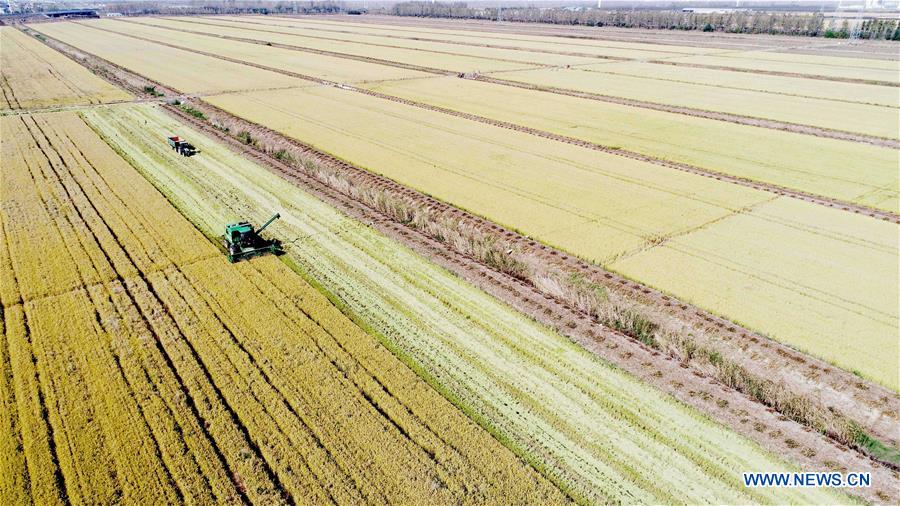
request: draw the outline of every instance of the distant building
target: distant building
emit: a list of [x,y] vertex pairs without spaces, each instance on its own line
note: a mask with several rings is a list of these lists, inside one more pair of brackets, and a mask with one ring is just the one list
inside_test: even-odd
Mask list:
[[72,9],[70,10],[52,11],[42,13],[46,16],[52,18],[75,17],[79,17],[98,18],[99,16],[96,10],[90,9]]
[[703,14],[718,13],[741,12],[749,12],[751,9],[741,8],[706,8],[692,7],[682,8],[682,13],[699,13]]

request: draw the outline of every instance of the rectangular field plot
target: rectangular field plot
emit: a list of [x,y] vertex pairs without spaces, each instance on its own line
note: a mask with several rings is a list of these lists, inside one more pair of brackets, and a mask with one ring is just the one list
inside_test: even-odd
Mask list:
[[369,23],[358,23],[312,19],[268,17],[231,17],[225,16],[212,19],[227,19],[231,21],[280,26],[293,26],[321,32],[333,31],[371,34],[388,37],[425,38],[456,42],[474,45],[488,43],[494,45],[507,46],[527,50],[549,50],[583,53],[599,57],[645,59],[674,57],[725,52],[726,50],[694,47],[598,40],[588,40],[565,37],[524,35],[472,30],[452,30],[427,27],[380,25]]
[[583,66],[579,68],[610,74],[703,85],[715,88],[731,88],[752,91],[764,91],[789,97],[826,99],[843,102],[883,106],[895,108],[900,107],[900,91],[897,87],[832,81],[762,74],[750,74],[746,72],[689,67],[656,63],[632,61],[634,62],[610,62]]
[[128,100],[131,96],[91,73],[85,68],[61,54],[14,28],[8,27],[0,27],[0,93],[0,109],[22,109],[64,106],[79,104],[94,104]]
[[186,93],[212,93],[241,90],[279,88],[309,85],[307,81],[260,69],[250,67],[139,40],[121,35],[102,32],[74,23],[47,23],[33,26],[36,30],[98,56],[132,71]]
[[781,198],[745,212],[616,262],[612,265],[615,269],[719,313],[729,315],[752,328],[765,328],[770,336],[850,370],[856,371],[895,390],[899,388],[897,356],[900,352],[898,337],[898,257],[900,249],[896,225],[817,206],[793,199]]
[[[122,33],[139,35],[163,42],[295,72],[315,72],[318,77],[339,81],[386,79],[421,76],[420,72],[337,57],[318,55],[307,52],[236,41],[224,41],[218,38],[164,29],[143,24],[106,20],[102,20],[89,24]],[[391,59],[408,64],[422,66],[436,66],[449,72],[462,72],[481,69],[504,70],[527,68],[534,65],[451,55],[444,55],[404,49],[387,49],[361,44],[308,39],[301,44],[294,44],[321,50],[341,52],[360,56]],[[341,72],[343,68],[355,69],[364,68],[369,72]]]
[[[568,145],[329,87],[276,93],[251,93],[210,98],[210,103],[280,131],[381,174],[445,199],[471,211],[602,262],[642,245],[653,236],[679,233],[722,217],[742,207],[771,198],[767,194],[604,153],[594,152]],[[554,238],[571,236],[571,229],[584,227],[603,232],[583,238],[582,247],[574,248],[566,241]],[[371,125],[383,126],[374,132]]]
[[[785,465],[762,449],[588,353],[576,345],[390,239],[335,210],[293,184],[173,121],[150,106],[87,111],[85,119],[123,152],[128,152],[145,176],[210,236],[234,214],[263,219],[277,206],[284,217],[272,225],[272,235],[295,239],[286,256],[382,336],[393,350],[405,358],[525,459],[542,469],[573,498],[587,502],[639,501],[651,503],[681,500],[722,503],[833,502],[843,500],[814,489],[748,490],[729,469],[785,469]],[[495,479],[521,492],[482,497],[490,488],[475,481],[466,488],[478,502],[550,502],[559,500],[513,474],[513,463],[500,461],[489,468],[478,468],[477,479]],[[161,131],[177,129],[196,142],[204,155],[187,161],[145,136],[146,127]],[[500,454],[482,441],[464,435],[458,451],[487,456]],[[456,427],[455,419],[424,413],[416,419],[434,422],[439,427]],[[233,287],[216,278],[212,294],[209,298],[227,297]],[[287,295],[287,275],[268,274],[269,282]],[[434,456],[442,465],[454,453],[439,447]],[[269,312],[251,317],[246,311],[240,318],[268,319]],[[691,485],[696,479],[708,484],[703,491]],[[291,352],[290,348],[274,347],[272,351]],[[654,472],[652,482],[641,477]],[[451,460],[445,468],[457,469]],[[285,360],[270,354],[272,361]]]
[[[770,194],[551,141],[366,97],[352,97],[333,89],[304,89],[285,94],[262,93],[216,96],[211,102],[238,115],[266,125],[357,164],[588,259],[607,263],[670,237],[686,233],[775,197]],[[784,328],[783,323],[758,318],[752,327],[792,345],[807,342],[814,326],[816,335],[835,339],[832,326],[820,319],[809,322],[810,327]],[[777,262],[796,248],[791,239],[773,243],[764,234],[748,237],[765,256],[761,261]],[[819,227],[814,236],[827,243],[842,234],[828,222],[833,211],[813,205],[808,211]],[[794,281],[805,283],[818,278],[834,291],[844,278],[838,272],[821,272],[809,265],[793,274]],[[771,295],[773,304],[793,310],[801,299],[823,304],[818,310],[825,311],[827,303],[816,298],[810,299],[801,291],[789,288]],[[739,292],[745,281],[738,260],[716,282],[723,290]],[[889,243],[897,236],[894,226],[861,229],[866,241],[877,244]],[[755,309],[751,303],[723,308],[723,316],[746,322]],[[674,296],[690,295],[690,291],[677,284],[665,286]],[[739,243],[724,241],[722,247],[739,259]],[[867,285],[863,279],[854,278],[854,288],[843,290],[859,294]],[[876,340],[896,336],[890,330],[877,326]],[[628,272],[637,280],[644,280],[640,266]],[[283,106],[288,95],[290,107]],[[373,123],[382,127],[373,131]]]
[[546,87],[566,89],[710,111],[730,113],[738,115],[859,133],[893,139],[900,138],[900,108],[840,102],[818,99],[778,95],[761,92],[713,87],[697,84],[658,80],[650,78],[606,74],[579,69],[539,69],[497,74],[498,78]]
[[897,186],[900,181],[897,152],[891,149],[856,143],[746,126],[670,113],[649,110],[456,78],[432,78],[369,84],[364,87],[387,94],[571,137],[728,174],[887,210],[900,211]]
[[[2,185],[6,191],[0,207],[4,315],[0,345],[1,468],[0,503],[17,503],[153,503],[451,503],[473,498],[485,502],[563,502],[560,492],[468,418],[274,256],[233,265],[154,188],[74,113],[3,117]],[[165,145],[165,132],[184,132],[180,126],[133,123],[128,129],[156,147],[158,154],[142,161],[165,165],[168,156],[185,162]],[[24,229],[50,238],[41,253],[27,248]],[[198,141],[204,152],[226,149]],[[62,276],[61,269],[70,269],[75,279]],[[44,271],[46,279],[38,279],[30,271]],[[214,235],[226,224],[216,220]],[[107,109],[89,114],[118,114]]]
[[188,30],[332,51],[405,63],[461,71],[480,69],[484,71],[526,67],[540,65],[566,65],[587,64],[597,61],[590,58],[525,51],[468,46],[343,33],[335,33],[227,22],[213,18],[168,19],[154,18],[136,18],[134,22],[154,26],[161,26],[181,30]]
[[[423,77],[431,74],[389,66],[281,48],[271,47],[259,44],[226,40],[219,38],[164,29],[143,24],[106,20],[100,20],[87,25],[127,35],[132,34],[152,40],[242,61],[338,82],[349,82],[388,79],[401,79],[413,77]],[[152,42],[136,41],[148,45],[153,45]],[[321,49],[325,49],[329,45],[322,45]]]
[[670,62],[720,66],[749,70],[756,70],[795,73],[812,77],[819,76],[880,81],[891,83],[900,83],[900,61],[879,60],[862,58],[858,59],[799,54],[764,52],[736,52],[727,54],[669,58]]

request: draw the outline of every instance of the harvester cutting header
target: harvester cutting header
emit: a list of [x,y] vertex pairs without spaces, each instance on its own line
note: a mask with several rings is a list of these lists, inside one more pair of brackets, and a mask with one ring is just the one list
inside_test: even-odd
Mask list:
[[232,263],[255,256],[270,253],[278,255],[284,253],[279,240],[275,239],[268,240],[261,237],[261,232],[281,215],[277,213],[258,229],[254,229],[250,223],[245,221],[226,225],[222,243],[226,249],[229,261]]

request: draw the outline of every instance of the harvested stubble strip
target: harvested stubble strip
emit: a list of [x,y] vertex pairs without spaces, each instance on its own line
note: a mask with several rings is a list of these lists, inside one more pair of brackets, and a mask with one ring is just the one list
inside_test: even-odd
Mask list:
[[[12,367],[7,340],[7,319],[21,318],[21,306],[3,310],[0,319],[0,504],[25,504],[29,498],[27,465],[25,455],[21,449],[23,444],[21,430],[21,423],[17,409]],[[15,321],[10,321],[13,332],[18,326]]]
[[[97,435],[72,429],[59,432],[60,436],[82,449],[60,459],[71,459],[71,467],[85,471],[76,473],[79,477],[99,473],[100,480],[69,479],[69,498],[90,500],[101,496],[103,478],[110,478],[110,498],[119,496],[176,499],[177,489],[170,487],[166,466],[157,459],[149,430],[159,430],[159,419],[151,415],[131,397],[133,385],[120,378],[121,358],[108,355],[117,348],[108,346],[103,329],[97,327],[110,321],[91,302],[82,289],[55,296],[37,298],[26,303],[32,325],[31,336],[36,348],[46,354],[47,372],[41,376],[54,384],[70,385],[71,392],[83,392],[82,396],[60,395],[61,402],[73,402],[82,397],[95,399],[95,408],[89,403],[71,405],[60,418],[61,423],[66,424],[77,418],[78,409],[82,409],[86,420],[97,420],[88,427],[102,429]],[[43,171],[33,173],[37,178],[36,185],[48,190],[48,205],[52,205],[58,220],[73,223],[72,228],[96,237],[101,219],[95,215],[82,186],[72,177],[85,161],[76,159],[43,117],[38,123],[51,140],[51,145],[44,147],[44,153],[60,150],[53,163],[41,164]],[[90,284],[95,303],[109,297],[101,285]],[[119,461],[100,465],[91,464],[91,451]],[[59,363],[60,357],[71,357],[64,371],[51,365]],[[62,124],[80,123],[76,117],[60,118]],[[82,274],[92,269],[89,265],[78,265]],[[82,245],[87,246],[92,239],[83,239]],[[99,193],[92,198],[95,203],[101,198]],[[170,458],[165,464],[179,465]],[[157,475],[157,484],[153,485],[152,475]],[[189,480],[184,486],[193,489]],[[89,228],[82,218],[93,224]],[[58,314],[66,318],[53,318]],[[176,454],[175,460],[183,458]],[[113,320],[112,327],[118,329]]]
[[27,464],[26,475],[28,481],[25,492],[26,499],[38,504],[63,504],[65,493],[57,479],[60,471],[54,452],[51,428],[46,414],[42,411],[45,401],[42,397],[41,386],[26,323],[24,310],[20,304],[15,306],[4,308],[4,318],[6,338],[2,344],[9,348],[10,364],[13,374],[13,382],[22,446],[18,451],[23,455]]
[[[50,219],[40,224],[54,230],[59,254],[75,265],[81,286],[25,299],[30,334],[19,332],[19,341],[11,345],[14,381],[34,380],[33,392],[45,391],[68,499],[79,501],[143,500],[152,497],[161,501],[233,502],[239,493],[255,504],[280,502],[279,492],[287,492],[295,501],[332,500],[339,502],[453,502],[475,497],[487,502],[561,502],[561,493],[473,423],[458,423],[445,435],[422,429],[406,414],[417,411],[391,399],[422,395],[437,419],[466,419],[396,360],[382,364],[379,380],[355,366],[352,356],[342,357],[330,333],[303,315],[306,310],[294,300],[289,314],[270,303],[276,293],[264,279],[280,280],[291,294],[316,293],[273,257],[255,262],[257,285],[240,274],[239,266],[232,266],[145,181],[110,150],[73,114],[28,119],[42,161],[30,170],[32,193]],[[323,324],[352,328],[352,323],[332,307]],[[34,340],[39,377],[18,363],[31,364],[28,337]],[[117,281],[94,283],[97,269],[110,272]],[[380,347],[371,337],[356,329],[358,344]],[[40,409],[40,402],[22,395],[19,408]],[[27,260],[18,246],[11,251],[14,266]],[[184,402],[185,393],[193,399],[194,411]],[[480,449],[460,450],[476,443]]]
[[[49,297],[26,303],[32,338],[41,369],[41,376],[47,380],[48,403],[57,408],[55,424],[66,429],[55,433],[68,449],[60,457],[67,480],[69,498],[75,502],[114,502],[120,498],[144,502],[176,502],[180,496],[170,482],[166,468],[156,454],[154,440],[127,385],[96,327],[95,310],[87,293],[81,289],[61,295]],[[67,315],[63,320],[55,315]]]
[[[55,156],[54,161],[61,164],[64,158],[68,164],[52,177],[53,185],[41,185],[42,190],[48,191],[51,186],[58,191],[52,208],[57,210],[53,215],[59,221],[82,219],[67,199],[71,196],[78,202],[81,214],[92,226],[82,222],[80,226],[70,227],[75,231],[65,236],[73,238],[68,251],[93,260],[78,263],[82,274],[91,268],[91,264],[102,270],[111,270],[110,259],[123,270],[112,275],[119,276],[135,272],[134,265],[128,265],[129,259],[107,229],[104,221],[94,213],[95,207],[107,210],[115,206],[115,202],[106,202],[118,191],[126,191],[130,186],[129,180],[143,182],[139,176],[122,168],[129,169],[120,159],[116,164],[114,156],[95,136],[79,139],[79,148],[92,155],[97,166],[107,168],[103,176],[91,171],[85,160],[75,160],[79,155],[64,151],[61,158]],[[203,485],[195,486],[200,475],[195,477],[176,470],[193,467],[191,459],[201,460],[209,481],[216,490],[216,497],[223,501],[236,494],[231,477],[219,470],[215,459],[206,459],[210,449],[203,440],[193,441],[191,436],[203,422],[192,420],[192,414],[183,412],[178,415],[183,422],[175,431],[187,440],[195,455],[185,454],[174,447],[161,450],[167,457],[166,463],[177,477],[187,480],[181,484],[188,496],[202,501],[211,500],[213,496],[205,493]],[[155,216],[167,223],[169,231],[178,234],[178,222],[166,219],[164,214],[160,214],[148,204],[145,193],[140,199],[136,197],[143,192],[135,188],[134,194],[127,197],[133,209],[129,212],[121,200],[119,211],[133,213],[117,223],[129,223],[137,221],[134,215]],[[135,349],[143,349],[155,358],[146,360],[152,364],[144,365],[148,375],[166,375],[171,374],[154,348],[152,336],[145,336],[136,343]],[[63,136],[77,136],[79,130],[90,134],[90,130],[74,116],[61,116],[52,116],[52,123],[62,125]],[[144,385],[145,389],[173,393],[168,402],[181,406],[181,411],[185,411],[184,396],[177,385],[164,386],[157,383],[151,387]],[[96,316],[96,320],[108,325],[111,333],[128,332],[130,328],[114,317],[110,320]],[[147,417],[157,434],[166,431],[166,421],[149,413]],[[42,127],[56,141],[53,145],[60,149],[66,144],[53,134],[53,130],[45,119],[41,119]],[[89,182],[91,176],[99,183],[103,180],[113,181],[115,190],[108,187],[96,188]],[[122,292],[114,287],[95,299],[122,297]],[[147,312],[154,323],[158,323],[161,308],[156,307]],[[129,347],[119,348],[128,351],[125,358],[118,357],[125,368],[133,356]],[[90,142],[107,150],[105,156],[92,152]],[[238,455],[247,444],[239,442],[231,454]],[[141,317],[135,315],[129,320],[132,326],[139,324]],[[133,241],[129,243],[133,251],[143,247]],[[56,251],[56,255],[65,256],[66,248]],[[265,490],[266,485],[260,481],[261,485],[253,490]],[[82,192],[86,189],[92,192],[87,199]],[[194,233],[190,226],[182,225],[182,229]],[[89,254],[84,254],[80,247],[90,250]],[[169,217],[177,217],[176,213],[170,210]],[[141,371],[133,371],[140,379]],[[242,473],[248,477],[253,477],[253,473]],[[151,406],[141,406],[146,412]],[[136,386],[132,382],[132,387],[140,389],[141,385]],[[214,252],[207,244],[208,252]],[[71,316],[64,312],[61,317]],[[144,238],[152,240],[152,235]],[[94,279],[91,275],[85,279]]]
[[[784,497],[779,494],[820,493],[812,490],[746,490],[733,469],[784,469],[788,467],[761,449],[597,359],[559,335],[537,325],[503,304],[386,238],[344,216],[285,181],[167,118],[150,107],[126,107],[85,113],[85,118],[210,236],[235,215],[260,220],[276,205],[284,218],[272,225],[272,233],[291,242],[289,257],[367,325],[378,331],[389,346],[476,419],[576,498],[591,501],[653,501],[735,502],[838,501],[838,497]],[[190,134],[205,155],[186,162],[145,138],[144,120],[156,131],[176,129]],[[708,482],[703,491],[691,488],[689,483]],[[641,476],[657,476],[657,482],[649,484]]]

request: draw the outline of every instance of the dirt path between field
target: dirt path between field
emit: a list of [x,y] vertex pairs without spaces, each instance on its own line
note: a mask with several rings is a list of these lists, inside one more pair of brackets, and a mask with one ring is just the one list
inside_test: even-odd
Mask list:
[[[313,82],[404,104],[492,125],[615,155],[646,162],[711,178],[718,180],[794,198],[821,205],[900,224],[900,215],[889,211],[876,209],[854,203],[753,180],[706,169],[688,164],[670,161],[619,148],[614,148],[596,143],[507,122],[402,98],[387,94],[343,84],[291,71],[176,45],[157,41],[139,36],[128,35],[137,39],[239,64],[253,67]],[[171,28],[164,28],[174,31],[192,33],[230,40],[237,40],[276,47],[284,45],[250,39],[246,39]],[[479,76],[472,76],[477,80],[493,82],[494,78]],[[429,68],[429,72],[446,75],[445,71]]]
[[[897,471],[852,450],[713,379],[706,372],[649,347],[632,338],[598,324],[582,311],[567,305],[525,281],[498,272],[358,202],[253,147],[247,146],[208,124],[174,107],[167,108],[172,114],[279,173],[348,214],[372,226],[543,323],[553,327],[588,350],[613,363],[808,470],[837,469],[873,472],[873,488],[857,491],[869,501],[898,503]],[[444,216],[452,216],[514,245],[534,258],[573,273],[577,273],[682,319],[688,325],[714,326],[722,330],[720,350],[763,376],[778,379],[800,395],[809,395],[810,402],[823,404],[848,414],[866,430],[890,444],[897,446],[896,428],[900,422],[900,398],[894,392],[794,350],[664,294],[546,246],[360,168],[351,165],[263,127],[236,118],[206,104],[196,104],[211,114],[220,114],[242,124],[256,136],[274,136],[370,188],[384,190],[407,201],[421,203]],[[174,97],[182,93],[129,72],[123,82],[138,82],[137,93],[147,84]],[[93,69],[103,68],[98,74],[124,77],[98,57],[83,62]],[[53,47],[65,49],[66,45],[52,40]]]
[[[160,29],[194,34],[208,37],[249,43],[373,63],[441,75],[458,75],[462,77],[500,85],[558,94],[634,107],[692,116],[744,125],[862,143],[895,149],[900,149],[900,140],[886,138],[794,123],[657,103],[561,88],[531,84],[523,82],[492,77],[496,72],[485,74],[469,74],[448,70],[409,64],[383,59],[258,40],[169,27],[155,27]],[[250,65],[276,72],[285,73],[286,71],[245,61],[131,34],[127,34],[77,22],[84,27],[191,52],[236,63]]]
[[[559,51],[536,48],[527,48],[519,46],[456,41],[415,36],[405,36],[337,29],[328,29],[314,26],[300,27],[293,25],[281,25],[244,20],[234,22],[273,27],[296,28],[306,30],[357,35],[364,35],[403,40],[409,40],[467,46],[532,52],[579,57],[592,58],[609,61],[644,61],[638,58],[610,56],[573,51]],[[838,82],[896,87],[900,87],[900,83],[860,78],[854,78],[758,69],[750,69],[718,65],[678,62],[656,59],[648,59],[648,63],[739,72],[755,74],[830,81]],[[257,28],[251,29],[260,32],[353,42],[340,39],[321,37],[315,37],[305,34]],[[231,26],[199,21],[192,19],[189,23],[228,28],[237,28]],[[182,21],[182,19],[169,17],[164,19]],[[687,53],[678,53],[685,57],[693,56]]]

